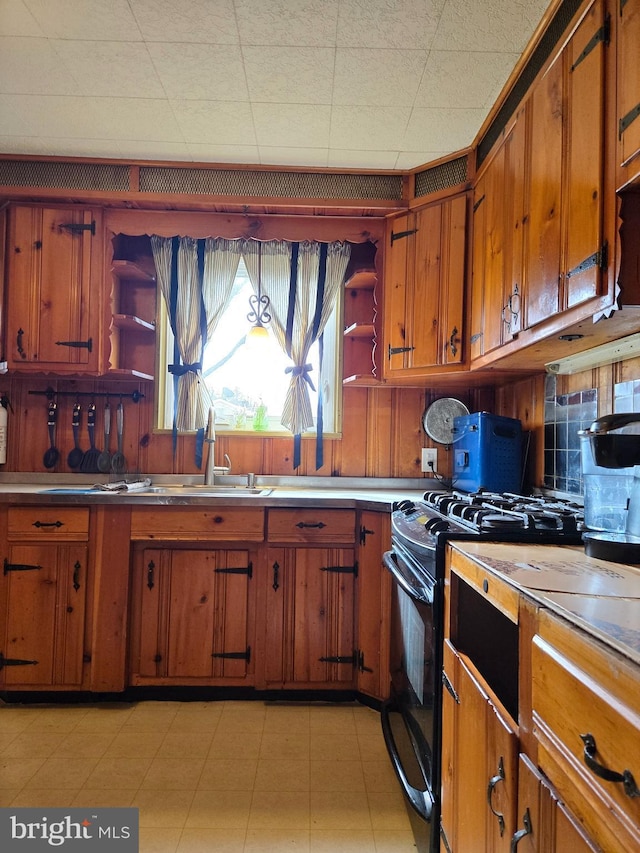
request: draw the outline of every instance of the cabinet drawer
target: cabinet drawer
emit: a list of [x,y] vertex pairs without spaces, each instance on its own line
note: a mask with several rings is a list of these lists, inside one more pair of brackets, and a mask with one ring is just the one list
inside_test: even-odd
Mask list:
[[451,571],[462,579],[484,597],[490,604],[498,609],[514,623],[518,625],[519,599],[519,594],[517,590],[499,578],[492,572],[479,564],[458,552],[453,548],[451,562]]
[[8,526],[7,531],[9,541],[22,540],[39,540],[50,539],[64,541],[84,541],[88,539],[89,523],[89,507],[61,508],[51,506],[41,507],[12,507],[8,509]]
[[222,507],[199,509],[187,507],[173,508],[164,507],[152,508],[133,509],[131,516],[131,540],[177,540],[200,541],[215,540],[257,542],[264,541],[264,511],[260,508],[251,509]]
[[[538,742],[538,764],[559,792],[560,797],[582,821],[593,838],[608,852],[640,849],[640,796],[629,796],[640,781],[640,715],[637,710],[640,684],[637,668],[620,655],[608,650],[579,631],[546,612],[542,612],[532,651],[532,698],[534,733]],[[629,792],[622,782],[601,777],[611,772],[629,777]],[[584,738],[591,735],[592,743],[586,744]]]
[[270,510],[268,516],[268,538],[270,542],[295,543],[352,544],[355,540],[355,511],[347,510],[310,508],[293,510]]

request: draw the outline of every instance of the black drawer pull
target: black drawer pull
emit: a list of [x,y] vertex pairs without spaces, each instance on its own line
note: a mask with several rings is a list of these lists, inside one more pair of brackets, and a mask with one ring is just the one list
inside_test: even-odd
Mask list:
[[584,752],[583,756],[585,763],[594,774],[606,781],[623,784],[625,794],[631,798],[640,797],[640,791],[637,786],[631,771],[625,769],[622,773],[617,772],[605,767],[598,762],[595,757],[597,753],[596,741],[592,734],[588,733],[580,736],[584,744]]
[[53,522],[42,522],[38,520],[34,522],[32,526],[39,528],[47,528],[52,527],[59,528],[63,526],[63,522],[58,520]]
[[500,781],[504,782],[505,778],[504,765],[502,756],[501,755],[496,774],[489,781],[487,791],[487,801],[491,813],[495,816],[498,821],[500,836],[501,838],[503,836],[505,828],[505,822],[504,815],[494,809],[492,801],[492,796],[494,788]]
[[295,526],[301,529],[304,528],[316,528],[320,529],[325,528],[326,524],[322,522],[312,523],[304,522],[300,521]]
[[524,828],[514,833],[511,840],[510,853],[516,853],[517,848],[520,841],[523,838],[527,835],[531,834],[533,831],[529,809],[527,808],[523,816],[523,824]]

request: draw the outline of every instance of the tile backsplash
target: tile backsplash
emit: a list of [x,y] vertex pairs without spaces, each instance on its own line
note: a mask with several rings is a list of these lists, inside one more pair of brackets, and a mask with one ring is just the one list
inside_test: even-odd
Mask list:
[[[545,438],[544,481],[545,487],[557,491],[579,495],[583,495],[583,481],[581,471],[580,445],[578,431],[587,427],[598,417],[598,388],[561,395],[556,394],[557,377],[550,375],[545,378]],[[614,412],[640,412],[640,380],[633,380],[614,384]]]
[[561,492],[578,495],[583,494],[583,483],[581,471],[580,442],[577,432],[589,426],[598,417],[598,389],[592,389],[560,395],[556,395],[556,377],[550,374],[546,377],[545,392],[545,423],[544,484],[546,488]]

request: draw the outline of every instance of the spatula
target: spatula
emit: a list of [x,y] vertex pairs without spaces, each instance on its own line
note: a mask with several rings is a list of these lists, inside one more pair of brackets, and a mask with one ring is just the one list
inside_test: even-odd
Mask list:
[[111,423],[111,409],[108,400],[104,409],[104,448],[97,461],[98,470],[102,473],[106,473],[110,472],[111,468],[110,439]]
[[117,450],[113,455],[111,461],[111,469],[114,474],[123,474],[125,471],[125,458],[123,454],[124,409],[123,404],[121,400],[117,405],[116,416]]

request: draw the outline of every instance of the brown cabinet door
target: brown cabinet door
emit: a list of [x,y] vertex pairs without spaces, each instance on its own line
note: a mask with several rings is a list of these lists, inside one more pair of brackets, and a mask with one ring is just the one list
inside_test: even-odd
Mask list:
[[389,616],[391,609],[391,576],[382,563],[382,556],[390,542],[390,516],[386,513],[362,511],[359,521],[358,571],[356,583],[358,637],[357,641],[358,657],[357,685],[359,691],[379,699],[384,699],[388,697],[390,680],[389,665]]
[[603,226],[602,219],[603,209],[604,105],[605,13],[603,0],[596,0],[569,41],[565,50],[565,66],[568,112],[566,124],[566,189],[563,207],[566,218],[564,225],[565,233],[564,281],[563,308],[571,308],[599,295],[603,284],[602,265],[606,259],[602,257]]
[[150,679],[182,684],[209,683],[213,680],[246,680],[252,671],[249,629],[249,588],[251,568],[249,552],[232,550],[146,549],[136,556],[134,588],[134,618],[132,663],[135,684]]
[[624,166],[640,154],[640,0],[619,0],[617,70],[618,126],[618,136],[620,143],[620,162]]
[[529,181],[530,189],[527,248],[525,256],[527,285],[526,294],[526,325],[530,327],[556,314],[560,308],[562,168],[563,160],[563,118],[565,107],[563,100],[563,63],[560,55],[533,91],[530,101],[531,119],[531,150],[529,162]]
[[463,358],[462,340],[463,334],[464,289],[466,265],[466,197],[462,195],[435,203],[393,220],[385,279],[385,371],[389,379],[410,370],[413,375],[426,375],[432,367],[460,364]]
[[355,554],[353,549],[329,548],[269,548],[268,555],[269,570],[264,580],[268,584],[265,641],[265,681],[272,686],[349,689],[354,686],[355,670],[354,604],[355,600]]
[[56,544],[27,542],[9,544],[2,577],[4,618],[0,637],[3,665],[0,671],[0,682],[5,689],[60,687],[79,688],[83,681],[85,614],[87,590],[87,545],[75,543]]
[[515,809],[517,797],[517,736],[510,723],[506,721],[489,699],[475,673],[466,665],[450,643],[446,641],[444,655],[444,673],[451,688],[443,691],[442,827],[451,853],[489,853],[493,851],[509,851],[515,823]]
[[98,371],[100,350],[101,289],[93,283],[92,278],[99,284],[97,240],[99,241],[96,211],[79,208],[53,208],[17,205],[10,208],[7,253],[7,355],[10,368],[16,370],[49,370],[62,373],[92,373]]
[[521,853],[585,853],[597,853],[600,849],[590,839],[574,817],[559,800],[549,783],[526,756],[519,755],[518,826],[511,838],[516,852]]

